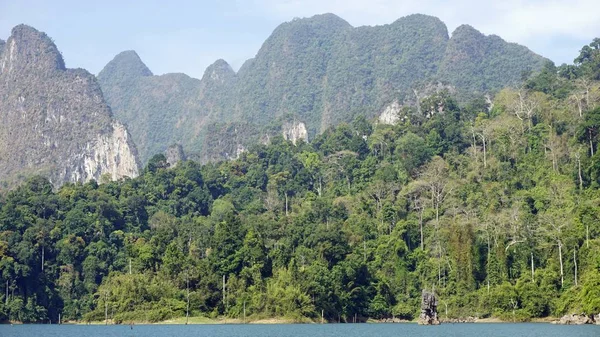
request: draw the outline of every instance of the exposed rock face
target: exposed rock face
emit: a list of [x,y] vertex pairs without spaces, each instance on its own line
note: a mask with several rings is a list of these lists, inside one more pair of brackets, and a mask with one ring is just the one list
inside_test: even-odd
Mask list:
[[239,159],[242,154],[246,152],[247,152],[247,150],[243,145],[239,144],[238,143],[236,151],[236,155],[235,159]]
[[103,98],[102,92],[94,76],[82,69],[66,69],[61,54],[48,36],[28,26],[20,25],[13,29],[0,58],[0,180],[9,184],[33,174],[41,174],[47,177],[57,186],[69,181],[86,181],[107,174],[113,179],[138,175],[138,168],[135,149],[125,128],[112,120],[110,110]]
[[437,299],[434,293],[426,292],[428,291],[423,290],[422,294],[421,313],[417,324],[424,325],[439,325],[440,321],[438,320],[437,311]]
[[91,179],[99,180],[104,175],[108,175],[112,181],[124,177],[134,177],[138,175],[138,164],[136,156],[131,145],[130,137],[125,127],[121,124],[117,122],[112,122],[112,132],[98,135],[95,141],[89,142],[82,153],[73,157],[71,165],[65,168],[64,181],[85,181]]
[[303,122],[294,121],[292,122],[288,122],[284,123],[282,127],[282,131],[284,139],[289,140],[296,146],[297,141],[301,139],[306,142],[308,141],[308,134],[306,126]]
[[594,316],[589,316],[582,314],[581,315],[577,314],[573,314],[569,315],[566,315],[562,317],[559,321],[553,323],[564,325],[574,325],[593,324],[598,322],[594,320]]
[[235,73],[229,64],[223,59],[220,59],[216,61],[206,69],[202,79],[202,82],[207,84],[213,82],[213,85],[222,85],[231,83],[235,77]]
[[182,147],[180,144],[174,144],[176,145],[171,145],[165,152],[165,156],[168,163],[170,167],[172,167],[176,166],[179,162],[187,160],[186,159],[186,157]]
[[396,125],[402,118],[402,116],[400,116],[401,111],[401,107],[398,101],[397,100],[393,102],[393,103],[386,107],[379,117],[379,122],[382,124],[392,125]]

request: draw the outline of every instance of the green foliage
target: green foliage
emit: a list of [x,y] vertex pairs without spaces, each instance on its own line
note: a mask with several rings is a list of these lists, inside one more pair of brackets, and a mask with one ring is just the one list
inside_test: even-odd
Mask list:
[[[373,124],[361,118],[325,131],[311,142],[294,144],[276,136],[269,145],[258,145],[235,160],[203,165],[188,160],[169,168],[163,155],[154,156],[138,178],[106,183],[66,184],[55,191],[47,179],[35,177],[0,198],[0,320],[38,322],[62,318],[68,320],[157,321],[184,316],[188,311],[206,316],[249,317],[285,316],[300,321],[320,318],[336,321],[397,318],[412,319],[418,315],[421,290],[434,288],[440,299],[440,316],[449,318],[475,316],[520,321],[572,312],[598,313],[600,281],[600,196],[597,183],[597,146],[598,82],[589,82],[589,101],[579,116],[578,102],[555,92],[544,93],[545,83],[528,91],[503,90],[495,97],[492,111],[482,111],[481,101],[461,107],[449,92],[442,91],[421,101],[423,115],[396,126]],[[575,90],[578,79],[565,79],[567,90]]]

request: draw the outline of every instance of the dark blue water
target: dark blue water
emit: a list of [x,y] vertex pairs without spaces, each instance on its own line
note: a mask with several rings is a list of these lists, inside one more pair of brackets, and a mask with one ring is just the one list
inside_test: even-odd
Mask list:
[[189,336],[200,337],[309,337],[359,337],[367,336],[390,337],[406,336],[415,337],[501,337],[525,336],[538,337],[600,337],[600,326],[562,326],[547,324],[481,324],[445,324],[438,326],[419,326],[415,324],[353,324],[259,325],[136,325],[131,330],[129,326],[43,325],[0,325],[0,337],[7,337],[120,337],[185,337]]

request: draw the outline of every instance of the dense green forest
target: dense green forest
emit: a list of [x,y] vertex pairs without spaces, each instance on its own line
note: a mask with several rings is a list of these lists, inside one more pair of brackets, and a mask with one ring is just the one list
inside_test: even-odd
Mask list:
[[362,117],[328,130],[309,143],[292,144],[276,137],[269,145],[257,145],[238,160],[202,165],[189,160],[168,168],[163,154],[152,157],[140,177],[114,182],[67,184],[56,190],[45,178],[36,177],[2,196],[0,206],[0,319],[30,322],[64,319],[75,320],[103,320],[106,313],[117,322],[132,320],[158,321],[187,314],[188,304],[192,315],[241,317],[245,311],[249,317],[325,318],[330,321],[394,317],[412,320],[418,312],[421,288],[434,289],[440,297],[441,317],[490,316],[510,320],[524,320],[573,312],[600,313],[600,153],[600,39],[583,48],[574,65],[548,65],[537,75],[526,77],[521,88],[501,90],[490,105],[483,97],[461,107],[445,91],[429,97],[398,126],[377,125]]

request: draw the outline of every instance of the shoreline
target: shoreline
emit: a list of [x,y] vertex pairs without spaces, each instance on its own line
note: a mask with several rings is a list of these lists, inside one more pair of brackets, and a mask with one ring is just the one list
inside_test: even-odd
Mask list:
[[[355,323],[321,322],[320,319],[314,320],[307,318],[302,319],[281,317],[255,318],[250,317],[246,319],[230,318],[225,317],[211,318],[204,316],[190,316],[187,325],[225,325],[232,324],[236,325],[247,324],[272,325],[279,324],[379,324],[417,324],[417,320],[401,320],[391,321],[388,319],[369,319],[365,322]],[[441,325],[448,324],[504,324],[541,323],[551,324],[560,318],[552,317],[533,318],[525,322],[518,322],[508,321],[495,317],[489,317],[487,318],[478,318],[468,321],[452,321],[451,317],[447,322],[445,318],[441,320]],[[116,323],[110,320],[108,324],[104,321],[93,321],[89,322],[83,321],[70,321],[62,322],[61,325],[122,325],[125,326],[133,324],[134,325],[186,325],[186,317],[179,317],[157,322],[139,321]],[[10,321],[6,322],[1,322],[0,324],[23,325],[24,323],[16,321]],[[47,323],[26,323],[29,324],[49,324]]]
[[[385,320],[380,320],[370,319],[365,322],[355,323],[322,322],[319,320],[306,319],[302,320],[282,317],[262,318],[253,319],[249,318],[245,320],[233,318],[210,318],[203,316],[189,317],[188,325],[234,325],[251,324],[266,325],[289,324],[417,324],[416,320],[411,321],[407,320],[403,320],[392,322]],[[186,325],[186,317],[179,317],[157,322],[137,321],[130,322],[114,323],[109,320],[108,324],[103,321],[83,322],[84,321],[68,322],[63,322],[62,325],[120,325],[126,326],[131,324],[136,325]],[[471,321],[458,322],[446,321],[441,321],[441,325],[448,324],[513,324],[542,323],[551,324],[559,318],[552,317],[534,318],[525,322],[519,322],[507,321],[494,317],[488,318],[482,318]],[[23,324],[14,322],[14,324]]]

